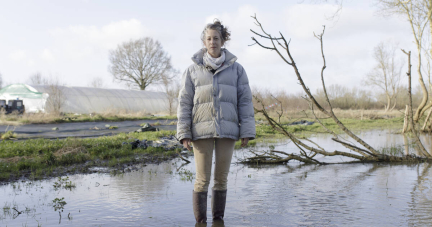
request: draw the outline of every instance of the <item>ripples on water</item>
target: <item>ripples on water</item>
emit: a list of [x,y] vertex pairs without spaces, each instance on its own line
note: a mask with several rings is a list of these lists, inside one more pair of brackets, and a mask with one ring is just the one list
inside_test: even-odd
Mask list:
[[[232,165],[229,177],[228,194],[225,222],[226,226],[432,226],[432,217],[431,164],[401,165],[371,164],[327,165],[326,166],[302,165],[294,162],[283,166],[270,165],[264,166]],[[0,187],[0,217],[0,226],[38,226],[64,226],[195,226],[191,203],[193,184],[187,174],[196,172],[193,163],[180,167],[182,163],[179,159],[158,165],[148,165],[137,171],[114,176],[106,174],[72,175],[68,178],[77,186],[70,190],[63,188],[56,190],[53,185],[58,179],[30,182],[19,182]],[[393,145],[403,146],[403,137],[381,131],[375,131],[360,135],[374,147],[381,147]],[[326,148],[336,147],[328,137],[318,136],[313,139]],[[64,197],[66,204],[62,212],[54,211],[52,200]],[[296,150],[290,143],[281,143],[275,148],[291,152]],[[238,150],[234,155],[241,158],[244,151]],[[209,198],[208,208],[209,226],[211,225]],[[19,216],[12,206],[23,212]]]

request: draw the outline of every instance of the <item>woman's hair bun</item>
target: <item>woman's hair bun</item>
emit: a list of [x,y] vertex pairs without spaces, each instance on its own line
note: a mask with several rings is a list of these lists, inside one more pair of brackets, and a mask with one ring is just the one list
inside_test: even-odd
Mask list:
[[210,23],[206,25],[203,31],[201,37],[201,39],[204,43],[206,31],[209,30],[215,30],[219,32],[220,33],[224,43],[225,43],[229,40],[230,40],[231,33],[229,32],[227,27],[222,25],[221,21],[220,20],[216,18],[217,19],[214,19],[213,23]]

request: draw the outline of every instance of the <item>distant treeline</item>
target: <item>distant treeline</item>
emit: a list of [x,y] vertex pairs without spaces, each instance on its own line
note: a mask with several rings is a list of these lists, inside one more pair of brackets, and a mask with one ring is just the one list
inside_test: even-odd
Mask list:
[[[383,109],[387,101],[385,94],[381,93],[373,92],[369,89],[353,88],[335,84],[327,87],[327,91],[331,104],[333,108],[346,109]],[[304,97],[306,97],[304,92],[300,92],[295,94],[290,94],[286,91],[273,91],[254,88],[252,90],[253,95],[258,97],[263,100],[263,104],[270,109],[281,108],[271,104],[281,103],[284,110],[304,110],[309,109],[309,105]],[[409,102],[407,88],[400,87],[396,100],[395,108],[400,110],[405,109],[405,107]],[[413,106],[415,107],[419,105],[422,97],[420,87],[413,88]],[[328,107],[323,90],[319,89],[313,94],[316,98],[324,107]],[[254,106],[259,108],[260,106],[254,98]]]

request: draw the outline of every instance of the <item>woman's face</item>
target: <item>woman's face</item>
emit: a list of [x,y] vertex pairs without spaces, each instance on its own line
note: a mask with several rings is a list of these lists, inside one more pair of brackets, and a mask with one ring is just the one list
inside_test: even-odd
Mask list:
[[206,33],[204,40],[204,44],[208,51],[211,56],[215,58],[220,57],[221,53],[221,48],[223,44],[223,42],[220,35],[218,31],[210,29],[211,30],[207,30]]

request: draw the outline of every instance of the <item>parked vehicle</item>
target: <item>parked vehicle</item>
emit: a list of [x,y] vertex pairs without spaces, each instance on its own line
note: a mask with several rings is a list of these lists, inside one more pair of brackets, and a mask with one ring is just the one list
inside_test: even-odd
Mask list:
[[7,107],[6,102],[6,100],[0,100],[0,112],[6,112]]
[[23,103],[23,100],[8,100],[7,104],[6,105],[6,100],[0,100],[0,111],[4,111],[7,114],[14,113],[23,114],[25,111],[25,107]]

